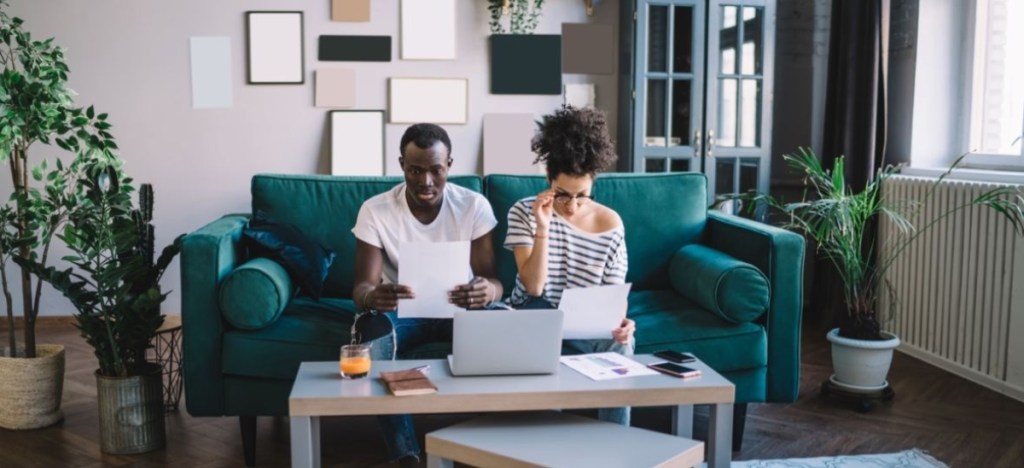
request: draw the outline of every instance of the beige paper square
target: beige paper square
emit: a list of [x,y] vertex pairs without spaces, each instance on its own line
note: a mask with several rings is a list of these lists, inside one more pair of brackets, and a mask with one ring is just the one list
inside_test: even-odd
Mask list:
[[349,69],[324,69],[315,71],[315,107],[350,108],[355,106],[356,87],[355,70]]
[[337,22],[366,22],[370,21],[370,0],[332,0],[331,5],[331,20]]
[[613,29],[611,25],[562,23],[562,73],[592,74],[612,74],[614,70],[614,61],[617,56],[615,48]]
[[507,114],[484,114],[483,119],[483,158],[484,174],[534,174],[543,173],[543,166],[532,164],[536,156],[531,149],[531,141],[535,133],[536,125],[534,115],[525,113],[511,113]]

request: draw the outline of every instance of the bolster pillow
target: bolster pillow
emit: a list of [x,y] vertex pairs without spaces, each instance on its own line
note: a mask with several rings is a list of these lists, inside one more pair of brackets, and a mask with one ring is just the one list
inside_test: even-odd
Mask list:
[[689,300],[730,322],[741,323],[753,321],[762,315],[768,308],[770,289],[768,281],[764,274],[754,266],[736,259],[722,252],[697,244],[692,244],[679,249],[672,259],[670,265],[670,280],[674,289]]
[[265,327],[276,321],[291,298],[294,290],[292,281],[286,270],[279,263],[267,258],[255,258],[238,267],[227,276],[219,287],[219,303],[224,318],[231,324],[239,329],[253,330]]

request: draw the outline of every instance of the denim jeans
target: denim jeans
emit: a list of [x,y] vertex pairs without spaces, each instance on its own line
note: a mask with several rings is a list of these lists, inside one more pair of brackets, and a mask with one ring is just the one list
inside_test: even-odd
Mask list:
[[[353,341],[370,344],[371,348],[370,353],[373,360],[394,360],[399,353],[424,343],[452,340],[452,319],[398,319],[395,311],[384,312],[365,313],[358,316],[352,328]],[[386,415],[378,416],[378,423],[383,433],[389,457],[392,462],[406,456],[419,456],[420,449],[411,416],[405,415]]]
[[[635,347],[635,340],[632,336],[627,344],[620,343],[611,338],[611,330],[609,330],[609,339],[585,339],[563,340],[562,344],[563,354],[569,355],[608,352],[614,352],[626,356],[633,356]],[[616,408],[598,408],[598,420],[629,426],[630,424],[631,407],[618,407]],[[543,297],[532,297],[517,308],[523,309],[550,309],[557,308]]]

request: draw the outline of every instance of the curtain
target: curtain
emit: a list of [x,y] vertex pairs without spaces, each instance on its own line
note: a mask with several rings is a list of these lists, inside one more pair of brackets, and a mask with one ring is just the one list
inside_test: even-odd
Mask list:
[[[885,149],[886,121],[886,89],[889,0],[832,0],[831,21],[825,112],[823,131],[823,145],[820,156],[824,167],[830,170],[837,157],[845,155],[845,178],[853,190],[860,191],[873,177],[878,168],[882,166]],[[810,309],[810,314],[823,314],[819,316],[833,327],[845,311],[841,282],[829,261],[820,257],[815,260]]]

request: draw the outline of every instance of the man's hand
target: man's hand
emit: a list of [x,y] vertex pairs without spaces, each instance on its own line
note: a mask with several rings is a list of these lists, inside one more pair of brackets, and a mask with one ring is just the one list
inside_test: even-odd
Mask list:
[[480,309],[485,307],[491,302],[495,301],[495,287],[486,278],[480,277],[474,277],[470,283],[457,286],[452,290],[448,291],[448,296],[449,302],[465,309]]
[[367,292],[364,301],[366,308],[379,311],[388,311],[397,310],[399,299],[410,299],[415,297],[415,295],[410,287],[404,285],[390,284],[383,284]]
[[533,213],[536,223],[536,232],[546,234],[549,226],[553,211],[554,195],[554,189],[548,189],[538,194],[532,208]]
[[622,344],[626,344],[634,334],[636,327],[634,321],[625,317],[618,328],[612,330],[612,336],[615,341]]

